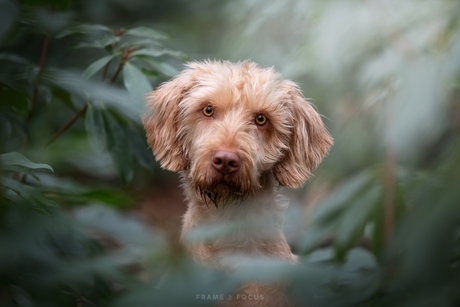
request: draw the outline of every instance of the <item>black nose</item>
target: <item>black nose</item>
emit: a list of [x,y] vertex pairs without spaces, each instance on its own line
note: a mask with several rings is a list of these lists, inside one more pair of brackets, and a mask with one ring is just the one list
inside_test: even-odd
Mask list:
[[212,157],[212,165],[216,171],[225,175],[226,174],[230,174],[235,172],[238,171],[241,163],[241,160],[238,154],[234,153],[236,152],[222,151],[220,150],[215,153]]

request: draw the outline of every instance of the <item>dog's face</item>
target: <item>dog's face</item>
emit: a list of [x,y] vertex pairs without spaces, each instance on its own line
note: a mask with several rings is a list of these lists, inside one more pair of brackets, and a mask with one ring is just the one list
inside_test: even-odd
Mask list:
[[161,86],[149,96],[149,112],[143,119],[148,138],[148,142],[163,168],[173,171],[183,171],[190,183],[203,198],[209,197],[215,204],[222,201],[248,196],[261,189],[265,175],[271,172],[281,185],[293,188],[301,186],[327,153],[332,143],[332,139],[318,114],[309,102],[304,99],[295,83],[281,79],[272,69],[263,69],[252,63],[245,62],[234,64],[227,62],[190,63],[179,76]]

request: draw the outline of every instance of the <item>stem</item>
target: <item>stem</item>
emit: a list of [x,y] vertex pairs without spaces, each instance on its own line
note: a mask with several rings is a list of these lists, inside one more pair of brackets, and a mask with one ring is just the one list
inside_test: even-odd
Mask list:
[[107,73],[109,67],[112,61],[111,59],[105,66],[103,71],[101,79],[101,83],[105,80]]
[[131,52],[131,48],[129,47],[127,47],[124,52],[121,60],[119,65],[112,78],[110,81],[110,84],[113,84],[117,78],[122,69],[125,64],[128,57]]
[[[390,133],[387,137],[386,154],[386,158],[384,184],[384,235],[385,243],[389,244],[393,236],[394,230],[394,221],[395,199],[395,187],[396,181],[395,174],[396,162],[394,146],[393,140],[393,136],[390,131]],[[393,111],[391,101],[391,99],[388,99],[386,105],[387,108],[386,113],[386,127],[392,127],[393,123]]]
[[[32,96],[30,109],[29,109],[26,120],[26,127],[30,127],[32,115],[35,108],[38,94],[38,89],[40,78],[44,69],[44,67],[48,51],[48,48],[50,40],[49,36],[45,36],[42,48],[42,50],[39,63],[39,69],[34,81]],[[24,148],[27,143],[28,139],[27,135],[23,140],[22,147]]]
[[395,189],[395,158],[393,144],[389,143],[387,146],[387,154],[385,170],[385,187],[384,220],[384,230],[385,242],[388,244],[391,240],[393,236],[394,228],[394,217],[395,201],[394,197]]
[[33,93],[32,95],[31,106],[28,113],[26,123],[28,128],[30,125],[31,119],[36,103],[38,91],[38,87],[41,75],[43,71],[45,62],[47,56],[49,43],[50,39],[49,36],[45,36],[40,59],[39,66],[39,70],[36,77],[34,81]]
[[89,102],[87,102],[68,122],[55,133],[45,145],[45,147],[49,145],[58,137],[70,127],[80,116],[86,112]]
[[[87,102],[68,122],[55,133],[45,145],[45,147],[51,144],[58,137],[64,132],[82,115],[86,112],[89,102]],[[110,85],[111,84],[116,80],[128,57],[130,53],[131,49],[129,47],[125,49],[123,56],[117,69],[110,81]],[[104,71],[104,79],[105,77],[106,71],[105,73]],[[108,66],[109,62],[106,66],[106,69]]]

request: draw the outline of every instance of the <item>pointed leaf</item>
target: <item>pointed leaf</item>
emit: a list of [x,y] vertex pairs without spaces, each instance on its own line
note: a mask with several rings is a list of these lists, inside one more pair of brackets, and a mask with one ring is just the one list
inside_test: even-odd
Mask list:
[[153,40],[164,40],[169,39],[167,35],[161,32],[147,27],[141,26],[142,27],[138,27],[127,30],[125,34],[130,35],[141,37],[149,38]]
[[80,25],[66,29],[60,32],[57,36],[57,38],[62,38],[69,35],[77,33],[82,33],[84,34],[96,31],[104,31],[111,32],[110,28],[107,27],[102,25],[95,24],[93,25]]
[[173,77],[179,73],[178,70],[169,64],[164,62],[160,62],[152,59],[153,58],[143,58],[144,61],[157,71],[165,76],[169,77]]
[[17,152],[8,152],[10,153],[0,154],[0,167],[3,167],[3,165],[8,166],[20,166],[33,169],[46,169],[51,171],[54,172],[53,168],[50,166],[46,164],[42,164],[34,163],[32,162],[23,155]]
[[359,195],[359,198],[356,197],[340,218],[339,225],[337,232],[337,236],[335,240],[335,245],[339,258],[342,258],[347,250],[353,247],[353,246],[363,235],[364,226],[372,220],[372,213],[375,212],[375,207],[381,204],[380,200],[383,198],[381,185],[374,184]]
[[132,102],[138,104],[142,104],[144,99],[145,95],[153,90],[151,85],[148,80],[137,67],[128,62],[127,62],[123,70],[123,79],[125,86],[129,93],[131,97]]
[[120,123],[108,112],[104,112],[103,115],[104,115],[106,139],[107,149],[111,157],[118,176],[123,183],[126,184],[132,180],[134,172],[133,167],[133,159],[128,140],[124,131]]
[[142,132],[138,131],[141,129],[137,129],[133,128],[126,128],[125,132],[128,137],[133,153],[139,164],[143,166],[148,169],[153,171],[155,163],[155,160],[153,156],[152,152],[147,144],[145,137],[145,133],[142,128]]
[[105,145],[106,141],[104,118],[100,109],[96,107],[91,104],[88,104],[88,108],[85,114],[85,127],[88,132],[89,139],[94,148],[99,151],[102,151]]
[[106,47],[118,42],[121,38],[117,36],[109,36],[93,42],[89,42],[77,43],[72,45],[73,48],[93,48],[102,49],[106,48]]
[[157,47],[162,47],[162,44],[160,42],[151,40],[151,39],[139,37],[137,37],[128,40],[118,45],[118,47],[121,51],[127,47],[131,47],[132,46],[137,48],[142,47],[154,47],[159,48]]
[[108,55],[94,62],[90,65],[87,68],[82,74],[82,76],[84,79],[88,79],[96,73],[101,69],[114,58],[114,55]]
[[188,56],[184,53],[179,51],[175,51],[167,49],[146,48],[141,49],[137,50],[131,54],[135,57],[138,56],[143,56],[158,57],[162,56],[167,55],[173,56],[179,58],[185,58]]

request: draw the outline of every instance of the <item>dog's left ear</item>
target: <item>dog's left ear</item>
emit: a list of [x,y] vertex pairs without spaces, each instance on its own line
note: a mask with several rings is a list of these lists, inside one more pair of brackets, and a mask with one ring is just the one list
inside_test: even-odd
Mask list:
[[291,100],[291,104],[293,121],[293,128],[290,141],[289,148],[282,160],[275,166],[274,173],[280,184],[289,188],[296,188],[301,187],[310,176],[312,171],[315,170],[322,160],[327,154],[330,148],[333,143],[333,139],[322,121],[320,116],[316,111],[311,103],[305,99],[297,85],[292,82],[288,81],[287,89]]
[[158,89],[147,96],[148,100],[146,106],[148,111],[142,118],[143,123],[147,134],[147,141],[152,149],[157,161],[161,164],[162,168],[172,171],[177,172],[182,170],[187,166],[188,160],[182,147],[182,142],[178,139],[177,132],[180,125],[179,112],[180,114],[179,103],[184,100],[188,92],[193,85],[190,69],[186,69],[173,79],[161,85]]

